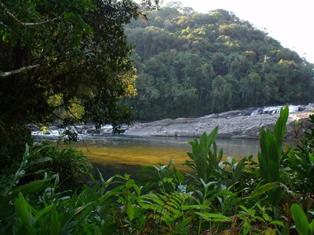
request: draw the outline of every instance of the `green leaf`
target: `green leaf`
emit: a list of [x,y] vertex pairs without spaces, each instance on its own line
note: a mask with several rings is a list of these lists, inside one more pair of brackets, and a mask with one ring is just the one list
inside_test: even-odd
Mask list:
[[314,218],[310,224],[309,223],[310,234],[313,235],[314,235]]
[[50,231],[50,235],[55,235],[60,234],[61,230],[61,225],[59,215],[55,208],[53,208],[53,210],[51,214]]
[[31,162],[30,165],[31,166],[38,164],[40,164],[52,161],[52,158],[50,157],[44,157],[40,158]]
[[134,219],[135,209],[134,211],[134,206],[132,204],[128,204],[130,205],[127,205],[127,215],[130,221],[132,221]]
[[53,207],[54,206],[50,205],[43,208],[43,209],[38,212],[35,216],[35,223],[36,223],[44,216],[49,213],[50,213],[50,212]]
[[279,187],[280,185],[280,183],[278,182],[270,182],[256,188],[249,197],[252,198],[258,197],[265,194],[266,193]]
[[272,225],[276,225],[282,227],[284,227],[284,223],[282,221],[276,220],[274,220],[270,222]]
[[43,188],[46,183],[50,181],[50,179],[40,179],[42,180],[38,180],[32,181],[26,184],[16,187],[15,192],[22,192],[24,194],[34,193],[39,191]]
[[202,218],[207,221],[216,222],[230,222],[232,221],[231,218],[227,217],[222,214],[218,213],[208,213],[200,212],[196,212],[194,213],[198,215]]
[[245,235],[249,234],[250,230],[251,230],[251,226],[249,222],[246,220],[245,221],[243,225],[242,232],[243,235]]
[[96,170],[97,172],[101,183],[104,184],[105,182],[105,181],[102,174],[97,167]]
[[280,147],[282,146],[282,142],[286,132],[286,125],[288,118],[289,114],[289,110],[288,106],[286,106],[282,108],[280,112],[280,116],[277,121],[274,128],[274,134],[277,140]]
[[295,204],[292,204],[291,208],[290,208],[293,220],[294,220],[296,226],[296,230],[297,230],[299,234],[304,235],[309,235],[310,230],[310,226],[309,226],[307,217],[303,210],[299,205],[294,203]]
[[193,210],[203,210],[208,208],[208,205],[201,204],[199,205],[183,205],[182,208],[184,210],[188,210],[186,211]]
[[14,202],[16,212],[19,217],[21,220],[22,224],[27,230],[29,234],[35,234],[34,225],[35,220],[32,213],[32,208],[29,204],[25,199],[22,193],[19,193],[18,197],[15,200],[15,204]]

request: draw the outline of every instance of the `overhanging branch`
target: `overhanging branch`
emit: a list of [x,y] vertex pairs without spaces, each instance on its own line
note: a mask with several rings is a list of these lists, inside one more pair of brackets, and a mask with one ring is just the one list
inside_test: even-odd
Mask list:
[[4,4],[1,0],[0,1],[0,5],[4,10],[4,12],[12,18],[18,23],[23,26],[37,26],[53,22],[62,18],[63,16],[63,14],[60,15],[60,16],[50,19],[38,22],[24,22],[17,18]]
[[40,66],[39,64],[34,64],[36,65],[33,65],[22,67],[18,69],[10,71],[4,72],[0,72],[0,77],[6,77],[11,76],[15,74],[17,74],[23,72],[27,70],[30,70],[36,68]]

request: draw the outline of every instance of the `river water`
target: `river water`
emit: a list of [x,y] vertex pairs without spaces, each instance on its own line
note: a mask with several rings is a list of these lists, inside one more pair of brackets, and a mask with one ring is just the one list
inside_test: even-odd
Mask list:
[[[188,143],[192,138],[158,137],[146,137],[148,138],[139,137],[109,136],[111,137],[89,139],[72,145],[83,152],[90,160],[98,165],[107,166],[143,166],[165,164],[172,160],[178,168],[183,167],[184,162],[188,159],[187,152],[191,151],[191,147]],[[224,152],[224,156],[232,156],[239,159],[244,156],[255,155],[259,149],[257,140],[231,139],[218,139],[217,144],[219,148],[223,148]]]

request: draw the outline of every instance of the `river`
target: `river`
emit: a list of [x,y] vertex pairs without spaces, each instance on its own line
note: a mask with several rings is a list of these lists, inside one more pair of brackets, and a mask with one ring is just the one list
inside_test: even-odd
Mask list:
[[[71,145],[86,154],[91,161],[100,166],[125,166],[143,166],[165,164],[172,160],[178,168],[181,168],[188,157],[186,153],[190,151],[191,147],[188,143],[192,138],[152,137],[147,138],[139,137],[112,136],[110,137],[89,139]],[[239,158],[253,154],[256,155],[258,148],[258,141],[254,140],[236,139],[218,139],[217,144],[219,148],[223,148],[224,152],[224,156],[232,156],[239,159]]]

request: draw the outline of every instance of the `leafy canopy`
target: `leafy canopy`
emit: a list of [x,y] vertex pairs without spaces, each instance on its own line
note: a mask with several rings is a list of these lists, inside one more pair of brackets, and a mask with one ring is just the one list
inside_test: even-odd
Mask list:
[[[127,109],[119,104],[119,99],[124,96],[134,94],[135,70],[129,58],[131,50],[127,43],[124,31],[124,25],[141,14],[140,5],[130,0],[117,1],[105,0],[83,0],[73,1],[69,0],[55,1],[16,1],[0,0],[0,109],[1,113],[0,120],[6,123],[15,123],[46,122],[58,118],[63,118],[75,120],[89,120],[99,124],[111,122],[115,125],[128,120],[129,116]],[[146,6],[152,6],[152,1],[143,1],[142,4]]]

